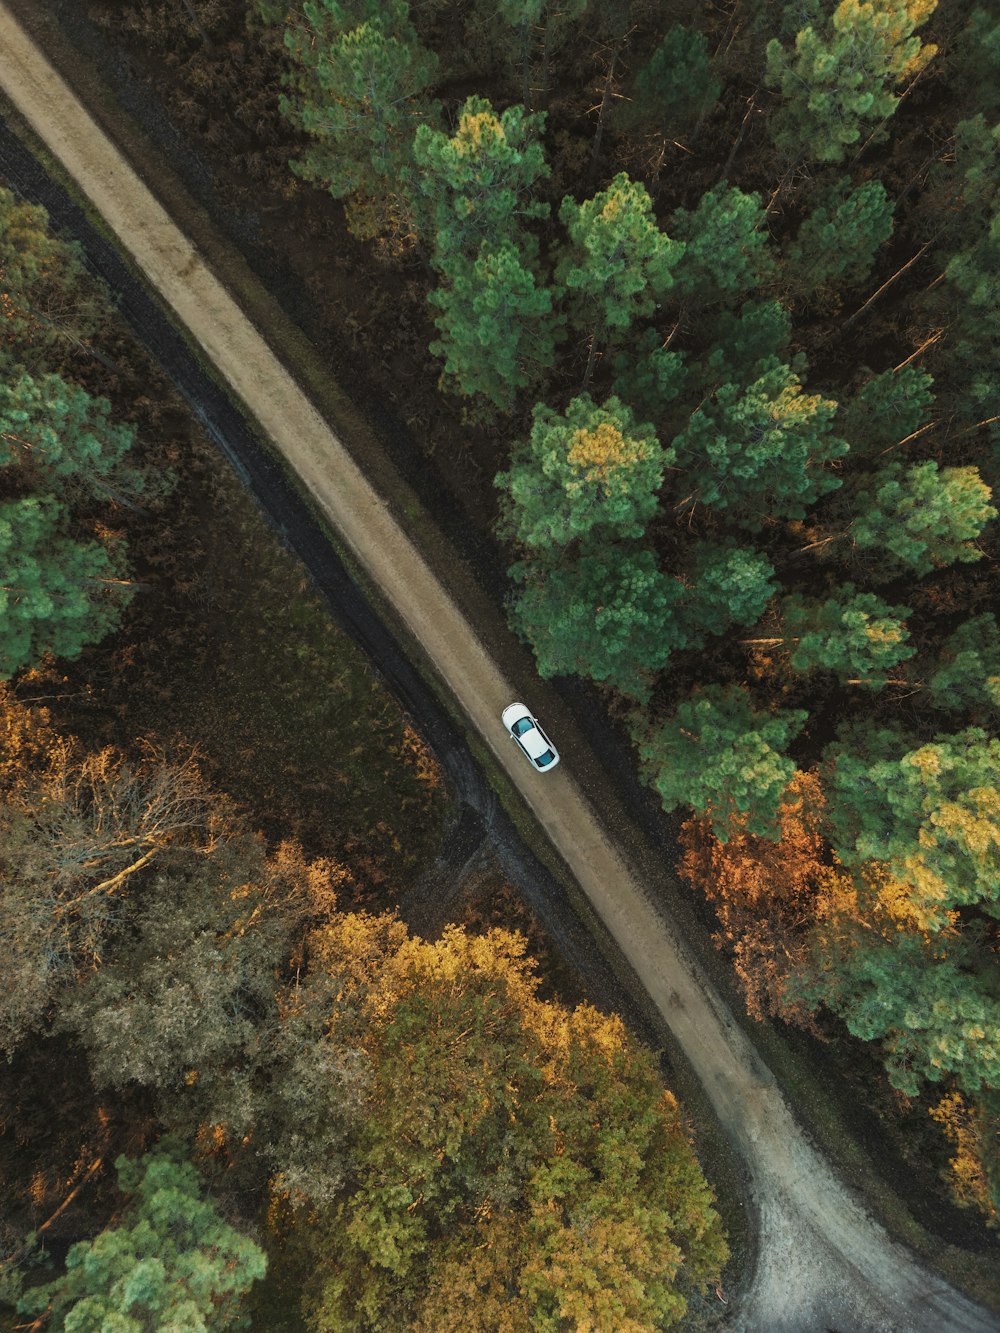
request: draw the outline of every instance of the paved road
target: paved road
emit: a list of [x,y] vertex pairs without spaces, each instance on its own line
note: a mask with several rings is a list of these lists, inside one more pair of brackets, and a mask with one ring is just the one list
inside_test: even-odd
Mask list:
[[864,1214],[805,1138],[769,1072],[688,953],[655,909],[623,849],[614,845],[566,765],[540,780],[509,746],[498,722],[499,711],[521,690],[502,676],[455,604],[341,444],[192,246],[67,89],[7,10],[0,3],[0,86],[91,201],[148,279],[310,491],[328,521],[432,660],[441,678],[526,800],[683,1048],[724,1128],[748,1164],[760,1221],[760,1261],[734,1325],[751,1333],[835,1329],[839,1333],[969,1333],[1000,1329],[1000,1321],[931,1275]]

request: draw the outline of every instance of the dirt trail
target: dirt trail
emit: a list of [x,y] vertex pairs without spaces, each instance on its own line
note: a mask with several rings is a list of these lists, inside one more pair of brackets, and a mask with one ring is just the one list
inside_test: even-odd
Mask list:
[[327,518],[426,650],[471,722],[509,774],[595,907],[688,1057],[720,1120],[747,1163],[760,1224],[760,1261],[733,1326],[751,1333],[934,1333],[1000,1330],[1000,1320],[930,1274],[861,1210],[799,1128],[773,1078],[679,940],[674,938],[564,765],[543,780],[534,775],[508,742],[498,719],[500,710],[526,686],[503,679],[471,628],[341,444],[196,252],[0,2],[0,86],[90,200],[131,255],[310,490]]

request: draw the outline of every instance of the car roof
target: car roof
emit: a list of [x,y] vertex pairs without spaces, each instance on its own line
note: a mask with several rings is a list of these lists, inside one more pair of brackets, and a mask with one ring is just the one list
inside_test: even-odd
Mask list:
[[550,747],[546,739],[536,725],[524,733],[518,739],[534,760],[545,753]]

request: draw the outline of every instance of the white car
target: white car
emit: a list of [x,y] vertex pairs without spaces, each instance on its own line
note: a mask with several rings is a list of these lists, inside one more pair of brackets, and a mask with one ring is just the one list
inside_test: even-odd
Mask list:
[[531,763],[533,767],[541,771],[546,771],[556,766],[560,762],[558,752],[528,708],[521,703],[513,703],[503,710],[502,720],[510,736],[514,740]]

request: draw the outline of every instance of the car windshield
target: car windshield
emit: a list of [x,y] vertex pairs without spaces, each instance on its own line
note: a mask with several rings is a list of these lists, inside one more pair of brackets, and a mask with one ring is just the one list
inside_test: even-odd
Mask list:
[[520,736],[532,729],[534,724],[530,718],[520,718],[514,725],[512,729],[515,735]]
[[554,755],[551,750],[547,750],[539,756],[536,761],[539,767],[547,766],[554,759]]

